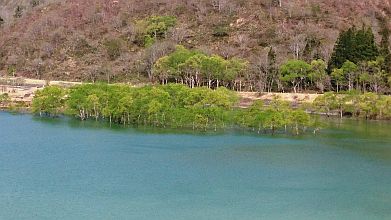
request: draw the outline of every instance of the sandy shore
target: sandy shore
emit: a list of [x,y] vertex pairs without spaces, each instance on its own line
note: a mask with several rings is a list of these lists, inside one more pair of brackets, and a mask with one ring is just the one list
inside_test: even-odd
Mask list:
[[10,97],[13,102],[24,102],[29,105],[32,101],[34,94],[37,90],[42,89],[47,85],[55,85],[63,87],[70,87],[76,85],[81,84],[81,82],[56,81],[51,81],[34,79],[11,77],[8,78],[0,77],[0,94],[7,93]]
[[319,94],[297,93],[270,93],[248,92],[238,92],[238,93],[240,97],[240,102],[239,106],[244,108],[250,106],[254,101],[259,100],[263,100],[265,101],[274,99],[276,97],[280,98],[281,100],[288,101],[288,102],[300,104],[305,103],[311,103],[319,96],[323,94]]

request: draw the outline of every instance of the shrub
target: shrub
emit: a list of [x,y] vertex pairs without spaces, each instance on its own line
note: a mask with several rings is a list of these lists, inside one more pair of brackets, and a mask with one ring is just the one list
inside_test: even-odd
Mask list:
[[112,40],[107,40],[104,44],[106,48],[107,53],[110,59],[110,60],[114,60],[118,58],[121,54],[121,41],[118,39],[110,39]]

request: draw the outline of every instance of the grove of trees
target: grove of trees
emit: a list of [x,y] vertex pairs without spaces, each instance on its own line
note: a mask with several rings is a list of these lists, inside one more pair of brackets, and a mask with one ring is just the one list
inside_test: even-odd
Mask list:
[[[316,91],[322,93],[326,91],[348,91],[357,90],[363,92],[372,92],[386,94],[391,93],[391,75],[388,71],[390,67],[389,45],[383,40],[378,47],[375,42],[374,37],[371,29],[366,27],[359,29],[352,27],[340,35],[328,64],[323,59],[315,59],[309,62],[298,59],[293,59],[283,62],[280,66],[276,66],[276,53],[270,48],[267,65],[256,67],[252,66],[248,61],[234,57],[230,58],[224,58],[218,55],[209,55],[200,51],[187,49],[183,46],[177,46],[173,52],[156,60],[152,68],[150,76],[151,81],[157,81],[163,84],[173,82],[185,84],[190,87],[205,86],[209,88],[216,88],[223,86],[238,91],[274,91],[287,92]],[[389,34],[385,28],[382,33],[384,39],[388,39]]]
[[315,99],[311,107],[313,111],[320,112],[324,113],[329,116],[333,113],[337,113],[341,118],[345,115],[349,115],[349,116],[367,119],[374,119],[387,120],[391,119],[391,96],[380,95],[370,92],[361,94],[355,90],[350,92],[344,93],[327,92],[323,95]]
[[301,109],[292,107],[286,102],[276,99],[269,103],[255,102],[249,109],[242,109],[237,106],[238,98],[235,93],[223,87],[213,90],[206,87],[191,88],[180,84],[170,84],[158,86],[148,86],[136,88],[125,85],[91,84],[85,84],[66,89],[55,86],[49,86],[38,92],[33,101],[33,111],[41,115],[56,116],[60,114],[66,114],[74,116],[82,120],[105,120],[111,123],[118,123],[127,125],[180,128],[185,128],[201,130],[215,130],[225,128],[242,128],[259,132],[269,132],[273,134],[277,132],[287,132],[297,135],[303,132],[309,127],[315,125],[308,113]]
[[217,55],[212,55],[210,56],[198,51],[189,50],[182,46],[177,46],[175,51],[169,55],[163,57],[156,61],[153,69],[154,75],[159,79],[162,84],[166,84],[173,81],[185,84],[192,88],[202,86],[206,86],[209,88],[222,86],[236,90],[241,90],[241,81],[243,72],[246,71],[247,62],[243,60],[234,58],[227,60]]

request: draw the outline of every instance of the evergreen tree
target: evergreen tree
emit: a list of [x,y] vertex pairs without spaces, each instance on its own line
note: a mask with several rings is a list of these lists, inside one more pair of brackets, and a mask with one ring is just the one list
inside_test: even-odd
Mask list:
[[0,18],[0,27],[2,27],[5,22],[3,18],[1,16]]
[[353,27],[351,28],[350,28],[346,31],[341,32],[334,47],[334,50],[328,65],[328,70],[330,71],[336,68],[340,68],[346,60],[352,60],[351,57],[353,53],[353,48],[355,43],[354,40],[355,32],[355,28]]
[[362,29],[357,31],[355,34],[354,44],[353,46],[354,52],[354,56],[351,61],[355,63],[359,63],[361,61],[366,61],[375,60],[379,53],[378,49],[376,45],[375,38],[371,28],[367,28],[363,27]]
[[375,60],[379,53],[378,49],[376,45],[374,35],[371,28],[363,28],[357,31],[355,27],[352,27],[347,30],[341,33],[334,47],[334,50],[328,65],[329,72],[335,68],[339,68],[348,60],[354,63],[358,63],[362,61],[366,61]]

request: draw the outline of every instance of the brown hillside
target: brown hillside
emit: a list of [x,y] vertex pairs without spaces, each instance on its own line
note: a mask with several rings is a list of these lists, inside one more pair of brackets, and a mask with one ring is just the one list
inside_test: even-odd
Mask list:
[[[391,17],[391,1],[387,0],[288,0],[144,0],[69,0],[63,1],[49,0],[41,1],[38,6],[32,7],[30,0],[0,0],[0,15],[5,21],[0,28],[0,68],[3,74],[14,74],[29,77],[68,80],[142,80],[153,64],[159,57],[172,51],[175,44],[182,44],[191,48],[197,48],[211,54],[218,54],[227,58],[236,56],[248,59],[256,70],[266,62],[266,56],[270,46],[276,50],[278,63],[296,56],[303,59],[312,59],[316,52],[325,60],[329,58],[334,44],[339,32],[352,25],[371,25],[375,33],[379,32],[377,16]],[[140,20],[152,15],[172,15],[178,18],[176,26],[168,32],[166,38],[147,48],[138,45],[135,40],[139,31],[136,24]],[[107,42],[114,41],[119,44],[119,56],[114,59],[108,55]],[[320,44],[307,54],[303,52],[305,45],[311,40]],[[19,19],[13,16],[18,5],[23,7],[23,15]],[[223,29],[223,35],[215,34]]]

